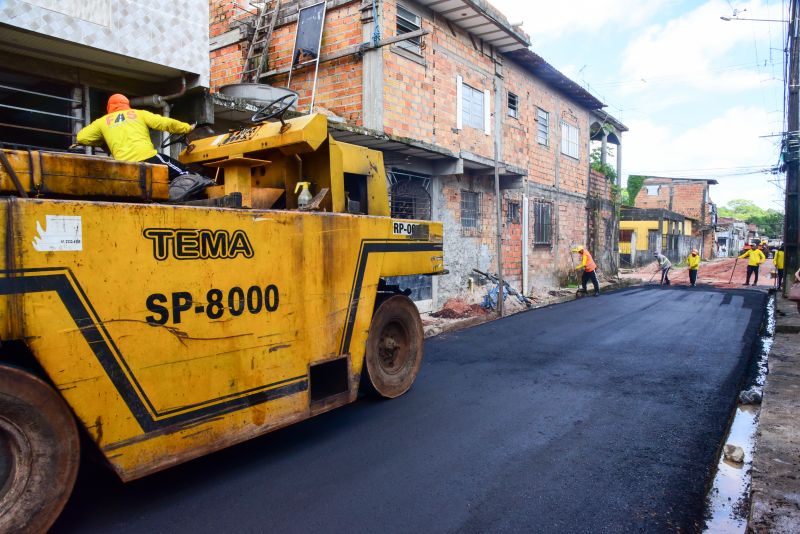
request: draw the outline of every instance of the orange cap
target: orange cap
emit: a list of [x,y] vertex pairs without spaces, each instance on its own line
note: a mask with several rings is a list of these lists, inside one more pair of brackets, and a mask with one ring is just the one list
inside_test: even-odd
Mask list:
[[109,97],[107,105],[107,113],[112,113],[117,111],[121,111],[131,109],[130,104],[128,98],[121,94],[114,94]]

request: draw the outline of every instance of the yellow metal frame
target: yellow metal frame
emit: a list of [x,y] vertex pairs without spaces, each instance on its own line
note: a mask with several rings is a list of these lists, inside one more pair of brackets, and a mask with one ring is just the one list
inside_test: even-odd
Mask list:
[[[380,277],[443,272],[441,223],[422,221],[395,221],[385,216],[301,212],[294,210],[227,209],[75,200],[28,199],[0,197],[0,218],[7,227],[0,237],[5,262],[0,273],[0,340],[22,339],[118,474],[126,481],[289,424],[355,400],[364,359],[364,351]],[[305,169],[315,169],[317,184],[333,187],[332,207],[343,207],[339,178],[344,171],[369,176],[370,214],[389,214],[381,154],[333,141],[319,130],[320,118],[302,118],[310,131],[289,132],[245,141],[279,148],[264,176],[284,176],[284,188],[296,178],[288,172],[295,152],[300,149]],[[321,402],[310,402],[309,366],[338,358],[347,358],[348,390]],[[213,139],[200,141],[183,160],[201,162],[203,153],[211,160],[263,157],[242,148],[212,152]],[[251,186],[261,187],[262,174],[251,175]],[[258,130],[273,131],[274,125],[262,125]]]

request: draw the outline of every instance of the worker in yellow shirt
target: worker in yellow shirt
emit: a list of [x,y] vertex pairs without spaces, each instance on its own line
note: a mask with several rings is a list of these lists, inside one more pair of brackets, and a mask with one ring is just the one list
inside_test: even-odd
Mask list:
[[759,267],[766,259],[764,253],[754,244],[751,248],[738,257],[740,259],[749,258],[748,262],[746,282],[744,285],[749,286],[751,275],[754,275],[753,287],[757,285],[759,272]]
[[170,182],[177,176],[188,174],[188,170],[178,161],[166,155],[157,153],[150,138],[150,129],[186,135],[194,129],[193,125],[146,111],[131,108],[128,98],[121,94],[114,94],[108,99],[107,114],[80,130],[77,135],[77,143],[82,145],[99,146],[104,140],[115,160],[134,162],[144,162],[168,166]]
[[785,248],[785,245],[782,244],[774,253],[773,262],[776,268],[777,272],[777,288],[779,291],[782,287],[782,284],[784,276]]
[[689,270],[689,278],[691,287],[695,287],[696,285],[698,269],[701,259],[699,253],[697,249],[693,249],[687,258],[687,262]]

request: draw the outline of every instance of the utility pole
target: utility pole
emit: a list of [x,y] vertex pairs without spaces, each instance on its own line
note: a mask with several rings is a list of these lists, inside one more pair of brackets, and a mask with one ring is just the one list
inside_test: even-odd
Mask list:
[[797,130],[800,125],[800,69],[800,43],[798,39],[798,8],[800,0],[792,0],[788,35],[789,51],[787,119],[787,129],[784,148],[786,167],[786,185],[784,235],[785,252],[786,292],[793,281],[793,274],[798,268],[798,251],[800,244],[800,208],[798,201],[798,180],[800,176],[800,137]]

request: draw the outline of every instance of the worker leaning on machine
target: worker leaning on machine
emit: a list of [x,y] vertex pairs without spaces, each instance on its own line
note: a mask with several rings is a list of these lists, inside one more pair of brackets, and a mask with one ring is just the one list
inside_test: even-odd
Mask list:
[[131,108],[128,98],[121,94],[114,94],[108,99],[107,114],[80,130],[77,135],[77,143],[82,145],[97,146],[104,141],[109,148],[114,159],[121,161],[138,162],[167,165],[170,182],[177,176],[188,174],[188,170],[178,161],[166,155],[157,153],[150,138],[150,129],[179,134],[187,134],[194,129],[193,125],[146,111]]

